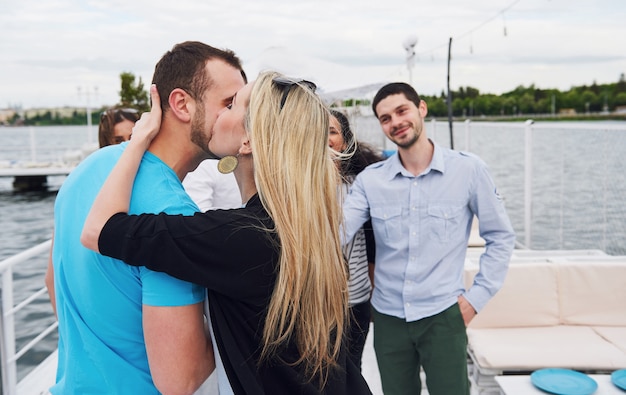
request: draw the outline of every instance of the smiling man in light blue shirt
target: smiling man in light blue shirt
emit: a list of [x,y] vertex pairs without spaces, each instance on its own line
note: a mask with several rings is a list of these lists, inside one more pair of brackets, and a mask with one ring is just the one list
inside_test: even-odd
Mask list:
[[[431,395],[470,394],[466,361],[466,326],[500,288],[505,278],[515,241],[515,236],[503,204],[485,163],[474,155],[444,148],[429,140],[423,127],[428,107],[411,86],[404,83],[393,83],[382,87],[373,100],[373,109],[386,136],[397,145],[398,151],[387,160],[371,165],[358,175],[344,204],[346,241],[371,217],[376,241],[376,261],[372,302],[374,310],[374,344],[385,395],[420,393],[421,385],[419,371],[422,366],[426,374],[428,391]],[[480,260],[480,270],[469,290],[465,290],[463,278],[466,249],[474,215],[479,219],[479,233],[486,242],[486,249]]]

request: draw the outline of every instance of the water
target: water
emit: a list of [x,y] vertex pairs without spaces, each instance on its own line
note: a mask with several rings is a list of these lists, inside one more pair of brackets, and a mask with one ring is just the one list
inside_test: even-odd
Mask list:
[[[535,124],[533,146],[533,203],[531,249],[600,249],[614,255],[626,255],[626,181],[623,157],[626,153],[626,122],[587,124],[583,123]],[[508,212],[519,240],[524,241],[524,123],[480,123],[471,123],[471,138],[466,138],[466,123],[454,123],[454,148],[471,151],[479,155],[489,166],[500,192],[504,196]],[[56,194],[65,177],[48,177],[49,191],[18,193],[12,191],[12,177],[0,177],[0,261],[49,239],[53,228],[53,205]],[[85,126],[17,128],[0,127],[0,166],[21,161],[58,162],[64,157],[96,141],[94,131],[88,132]],[[16,332],[18,349],[54,320],[48,298],[43,297],[18,314]],[[30,260],[15,273],[15,297],[17,303],[43,286],[48,257],[42,256]],[[360,139],[388,149],[377,121],[372,117],[352,117],[352,124]],[[57,336],[56,331],[18,361],[18,377],[22,377],[28,369],[43,360],[56,346]],[[435,124],[428,122],[427,127],[428,135],[444,146],[450,146],[447,123],[439,122]],[[31,142],[35,142],[36,150],[31,150]]]
[[[51,238],[53,227],[53,206],[56,193],[64,180],[64,176],[48,177],[48,191],[16,193],[12,189],[12,177],[0,177],[0,261]],[[90,136],[85,126],[72,126],[68,127],[50,127],[18,128],[0,127],[0,166],[5,166],[19,162],[35,162],[58,163],[65,157],[96,141],[94,133]],[[18,350],[30,341],[46,327],[55,321],[47,293],[16,313],[16,346]],[[47,256],[33,258],[21,265],[14,275],[14,287],[15,303],[20,302],[44,286],[44,277],[47,265]],[[31,368],[43,360],[56,348],[57,332],[53,331],[50,335],[18,360],[18,380],[22,378]],[[32,145],[38,148],[32,150]]]
[[[533,125],[532,158],[532,194],[530,248],[543,250],[548,249],[599,249],[613,255],[626,255],[626,178],[624,160],[626,153],[626,122],[610,121],[606,122],[538,122]],[[457,122],[454,126],[454,148],[475,153],[487,163],[500,193],[503,197],[519,242],[524,242],[526,235],[524,227],[524,163],[525,127],[523,123],[472,122],[468,124]],[[384,140],[377,121],[373,118],[360,117],[352,120],[361,140],[392,149],[392,144]],[[447,122],[428,122],[426,126],[429,136],[443,146],[450,147],[450,140]],[[468,138],[465,131],[468,127],[472,130]]]

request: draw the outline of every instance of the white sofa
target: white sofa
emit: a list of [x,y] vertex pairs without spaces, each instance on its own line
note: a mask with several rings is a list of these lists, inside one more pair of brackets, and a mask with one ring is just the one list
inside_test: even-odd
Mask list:
[[[469,325],[467,332],[472,384],[478,389],[475,393],[499,393],[495,375],[528,373],[538,369],[552,367],[568,368],[591,373],[606,373],[626,367],[626,257],[611,257],[607,256],[588,259],[565,259],[512,262],[503,287]],[[466,267],[465,276],[466,286],[470,286],[478,266],[470,263]]]

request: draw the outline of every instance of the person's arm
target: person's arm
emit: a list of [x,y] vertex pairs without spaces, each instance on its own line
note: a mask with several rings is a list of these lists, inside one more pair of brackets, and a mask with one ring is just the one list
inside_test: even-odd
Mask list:
[[190,394],[200,387],[215,367],[212,345],[208,333],[205,329],[203,314],[203,303],[197,303],[192,305],[171,307],[143,305],[143,328],[151,375],[156,386],[162,394]]
[[350,187],[342,207],[344,218],[342,225],[341,239],[342,245],[347,243],[353,238],[356,233],[370,217],[369,210],[369,203],[366,196],[362,181],[361,172],[356,178],[354,182]]
[[270,292],[266,287],[273,287],[274,271],[273,264],[278,261],[277,237],[264,229],[272,229],[273,223],[256,197],[246,208],[229,210],[211,210],[191,216],[159,214],[148,214],[132,215],[117,213],[106,223],[99,237],[99,246],[101,254],[122,260],[127,264],[145,267],[153,271],[164,272],[176,278],[198,284],[217,292],[242,300],[254,301]]
[[375,259],[376,250],[375,239],[372,222],[370,218],[363,226],[365,236],[366,244],[366,251],[368,263],[368,274],[372,287],[372,291],[373,293],[374,283]]
[[476,315],[477,313],[473,306],[471,305],[463,295],[458,297],[458,302],[459,308],[463,318],[466,328]]
[[161,111],[159,97],[156,88],[153,84],[150,89],[152,104],[150,113],[144,113],[133,129],[132,137],[123,153],[102,187],[95,200],[87,217],[81,236],[81,243],[86,247],[99,253],[98,244],[98,239],[105,222],[114,214],[120,212],[128,212],[133,184],[141,161],[152,140],[159,130],[161,119]]
[[[515,243],[515,234],[501,198],[497,192],[495,184],[488,172],[487,166],[481,161],[476,170],[475,179],[475,192],[470,201],[470,208],[479,221],[479,234],[485,241],[485,251],[480,258],[480,268],[471,287],[463,296],[475,313],[479,312],[501,287],[504,282]],[[467,318],[471,318],[469,314]]]
[[54,314],[57,315],[55,294],[54,281],[54,271],[52,257],[52,253],[54,245],[54,232],[52,235],[52,241],[48,259],[48,265],[47,270],[45,276],[45,284],[47,289]]

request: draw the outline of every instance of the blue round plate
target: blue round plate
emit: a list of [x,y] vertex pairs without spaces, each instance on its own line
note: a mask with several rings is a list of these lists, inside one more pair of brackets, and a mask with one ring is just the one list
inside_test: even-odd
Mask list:
[[611,374],[611,380],[614,385],[623,390],[626,391],[626,369],[623,369],[615,371]]
[[556,395],[591,395],[597,388],[597,383],[590,377],[582,373],[570,369],[548,368],[535,371],[530,375],[531,381],[537,388]]

